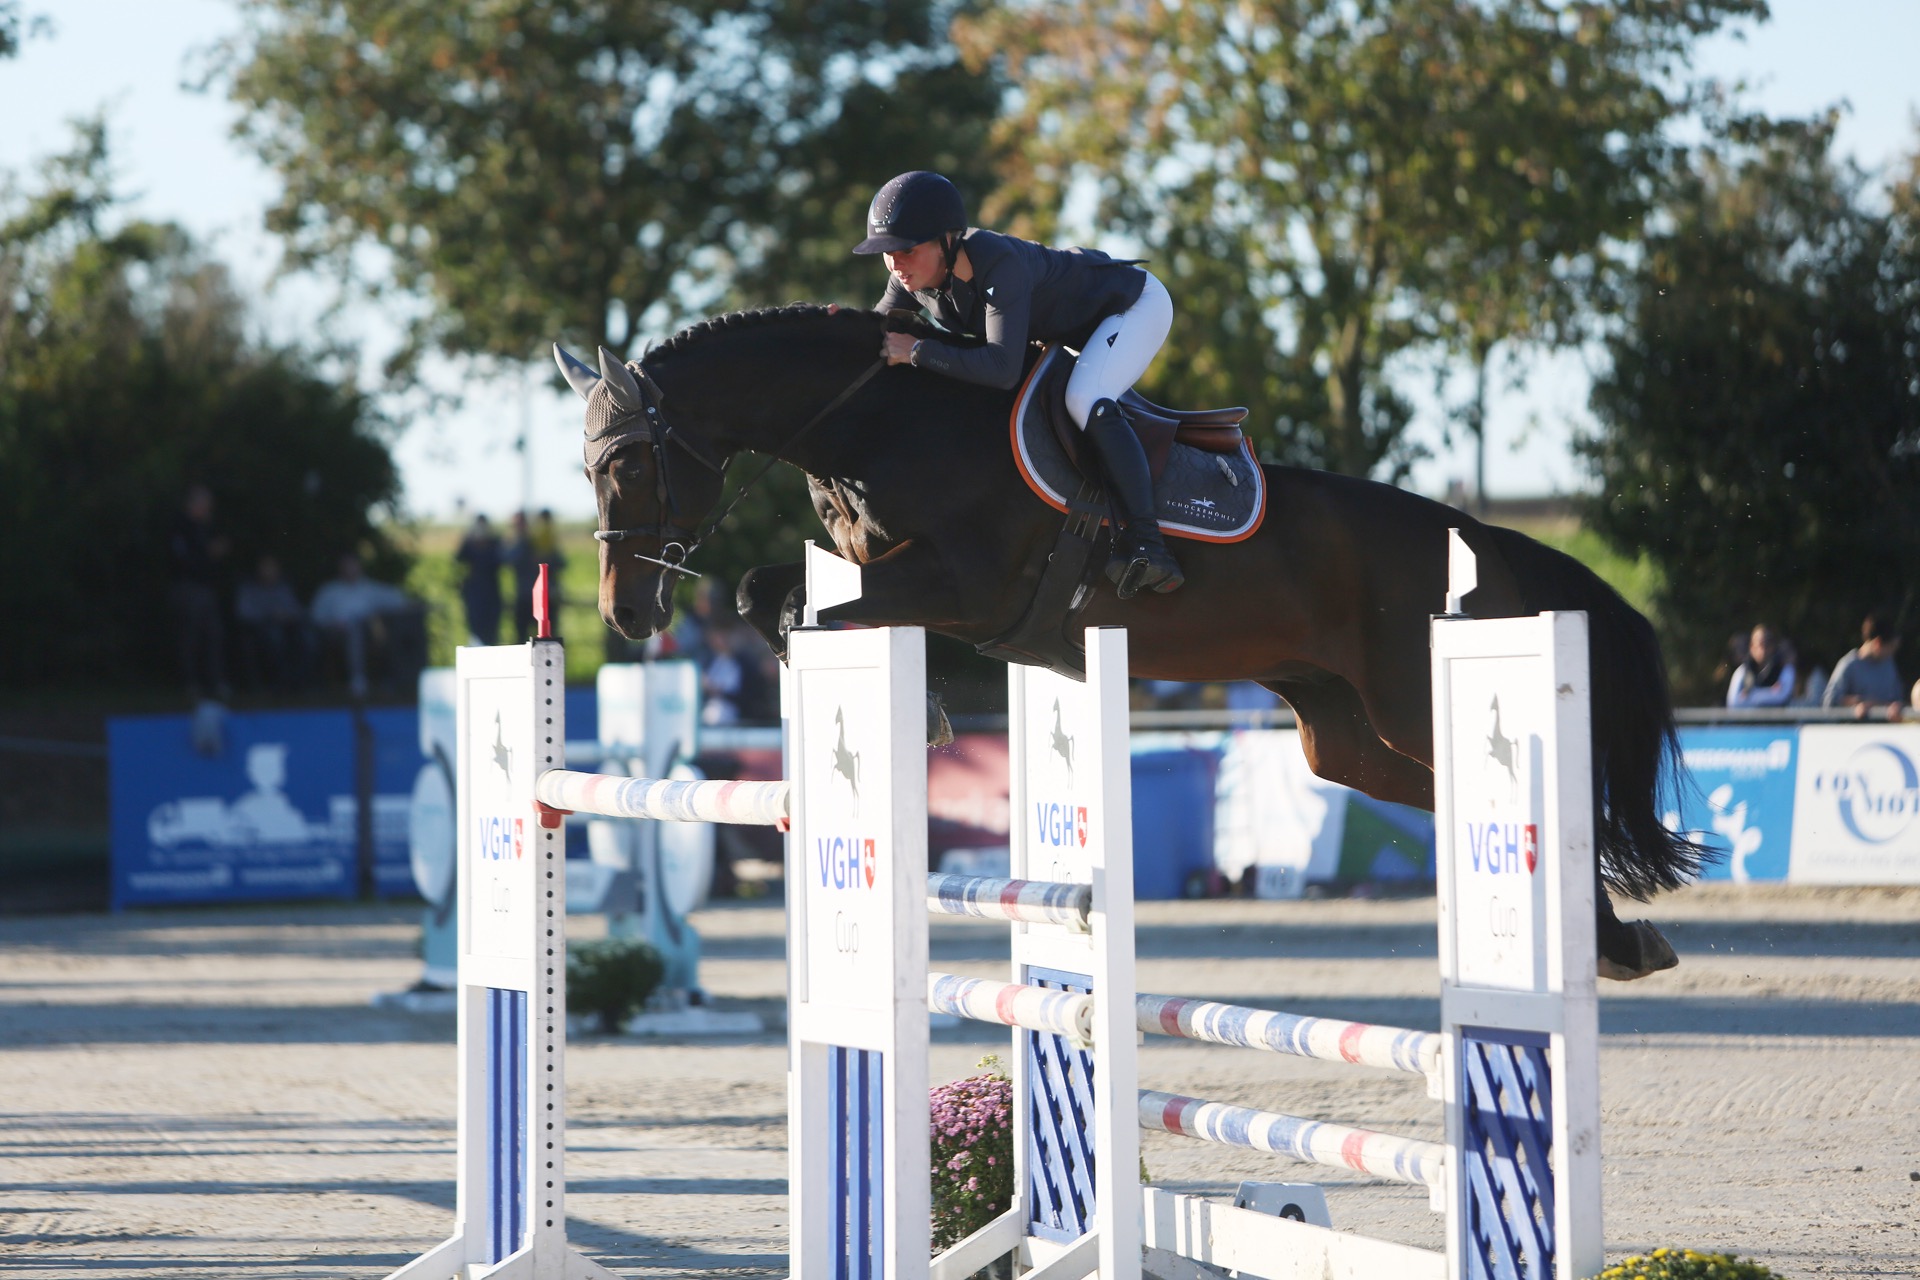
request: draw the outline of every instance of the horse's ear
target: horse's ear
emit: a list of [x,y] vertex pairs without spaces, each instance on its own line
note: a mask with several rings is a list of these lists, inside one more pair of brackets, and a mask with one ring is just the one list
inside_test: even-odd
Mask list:
[[601,376],[606,380],[617,406],[630,411],[640,411],[644,406],[640,388],[632,373],[618,355],[601,345],[598,351],[599,364]]
[[594,385],[600,381],[599,375],[589,366],[556,343],[553,346],[553,355],[556,363],[568,383],[584,401],[589,397]]

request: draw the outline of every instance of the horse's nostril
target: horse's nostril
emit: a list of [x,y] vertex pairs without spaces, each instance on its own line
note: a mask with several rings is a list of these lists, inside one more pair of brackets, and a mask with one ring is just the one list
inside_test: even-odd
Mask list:
[[636,619],[636,611],[629,605],[617,605],[614,610],[614,619],[617,626],[624,628],[633,624]]

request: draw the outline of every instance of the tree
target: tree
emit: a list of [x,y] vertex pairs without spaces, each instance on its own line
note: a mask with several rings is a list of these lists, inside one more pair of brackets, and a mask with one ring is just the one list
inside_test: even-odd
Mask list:
[[330,575],[338,554],[358,548],[388,574],[405,567],[375,520],[397,497],[397,479],[377,417],[353,385],[319,376],[310,357],[248,340],[245,313],[225,274],[174,227],[137,221],[115,225],[106,130],[97,122],[83,128],[75,149],[46,163],[37,189],[0,200],[0,582],[34,612],[35,624],[5,628],[0,653],[9,684],[173,682],[175,658],[168,619],[169,535],[188,485],[206,482],[216,494],[221,524],[247,568],[256,554],[273,553],[303,592]]
[[1764,12],[1763,0],[1652,0],[1559,4],[1538,0],[1157,0],[1116,13],[1089,0],[1002,7],[958,25],[958,40],[976,65],[999,61],[1022,94],[1004,132],[1021,156],[1008,205],[1042,228],[1077,182],[1093,183],[1104,222],[1140,240],[1176,287],[1184,347],[1202,357],[1162,368],[1157,386],[1184,398],[1245,400],[1266,445],[1280,456],[1355,474],[1404,471],[1410,410],[1387,377],[1395,359],[1441,342],[1466,351],[1480,368],[1504,338],[1563,335],[1606,239],[1624,234],[1647,199],[1661,128],[1687,101],[1661,87],[1694,39],[1731,16]]
[[247,0],[248,31],[226,48],[220,71],[244,113],[241,133],[285,182],[269,223],[287,239],[293,262],[350,270],[376,249],[398,288],[425,301],[407,354],[427,348],[525,360],[561,337],[626,353],[639,338],[730,303],[779,300],[795,287],[842,292],[855,269],[845,258],[873,189],[899,169],[950,163],[963,179],[983,173],[992,89],[961,68],[939,34],[933,2],[665,0],[609,5],[600,0],[501,0],[485,5],[383,0]]
[[1806,122],[1735,121],[1685,171],[1627,291],[1624,325],[1607,344],[1612,364],[1591,395],[1600,431],[1582,446],[1604,490],[1588,507],[1588,519],[1616,548],[1649,556],[1664,574],[1656,605],[1680,691],[1717,701],[1712,675],[1729,635],[1763,619],[1785,628],[1807,660],[1828,665],[1856,641],[1862,615],[1890,604],[1912,626],[1920,560],[1920,182],[1920,167],[1897,182],[1884,211],[1868,200],[1864,176],[1831,155],[1834,117]]

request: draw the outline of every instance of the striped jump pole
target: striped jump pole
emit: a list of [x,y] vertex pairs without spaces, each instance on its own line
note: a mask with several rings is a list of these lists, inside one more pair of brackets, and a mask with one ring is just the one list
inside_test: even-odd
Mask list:
[[928,876],[928,909],[941,914],[1065,926],[1078,931],[1086,930],[1093,901],[1093,886],[1086,883],[1058,883],[943,874]]
[[1137,1028],[1148,1033],[1425,1075],[1431,1096],[1441,1098],[1443,1037],[1437,1033],[1328,1018],[1303,1016],[1195,999],[1146,994],[1136,996]]
[[1447,1151],[1443,1144],[1152,1090],[1139,1091],[1138,1113],[1141,1126],[1195,1139],[1278,1154],[1304,1162],[1357,1171],[1378,1177],[1443,1189],[1446,1184]]
[[1088,994],[1048,989],[1031,985],[999,983],[935,972],[929,975],[928,1003],[930,1011],[1067,1038],[1080,1048],[1093,1048],[1094,997]]
[[768,826],[784,824],[789,816],[790,787],[786,781],[670,780],[625,777],[555,769],[540,774],[534,791],[539,803],[562,813],[584,813],[610,817],[675,822],[701,822]]

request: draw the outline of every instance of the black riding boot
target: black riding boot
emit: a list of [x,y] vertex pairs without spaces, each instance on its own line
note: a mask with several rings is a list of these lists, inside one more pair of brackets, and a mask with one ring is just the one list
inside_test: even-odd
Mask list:
[[1114,534],[1114,553],[1107,566],[1107,575],[1115,584],[1118,597],[1126,600],[1145,587],[1163,593],[1177,589],[1185,581],[1182,569],[1166,547],[1155,515],[1149,466],[1139,440],[1117,404],[1112,399],[1102,399],[1091,408],[1083,435],[1098,460],[1120,523]]

